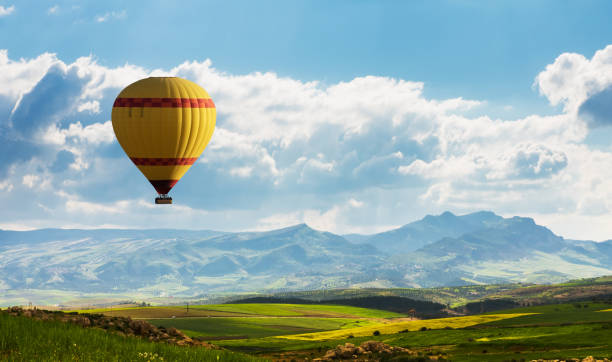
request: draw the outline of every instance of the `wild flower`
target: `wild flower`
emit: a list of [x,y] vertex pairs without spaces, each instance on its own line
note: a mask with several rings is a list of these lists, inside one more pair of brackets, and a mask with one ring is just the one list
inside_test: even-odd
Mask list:
[[158,355],[157,353],[149,352],[139,352],[138,355],[139,357],[148,361],[155,361],[157,360],[162,361],[164,360],[162,356]]

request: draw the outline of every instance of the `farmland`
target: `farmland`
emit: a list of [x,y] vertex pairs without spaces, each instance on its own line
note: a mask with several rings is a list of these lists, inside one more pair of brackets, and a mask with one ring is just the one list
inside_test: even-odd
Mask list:
[[[600,279],[587,282],[578,281],[552,286],[525,286],[518,288],[494,287],[493,294],[481,298],[481,304],[489,306],[490,300],[510,300],[521,307],[484,313],[425,319],[413,318],[407,309],[403,313],[338,304],[316,304],[312,300],[302,304],[275,302],[260,303],[252,299],[243,303],[159,306],[126,305],[109,308],[72,311],[85,314],[96,313],[112,318],[130,317],[135,320],[146,321],[163,330],[176,328],[195,341],[208,342],[227,350],[223,352],[149,342],[142,339],[48,321],[33,321],[22,318],[2,319],[3,327],[1,332],[0,357],[18,360],[46,359],[51,360],[76,358],[90,360],[114,360],[121,354],[137,361],[144,353],[156,353],[166,359],[179,360],[216,360],[216,352],[225,360],[242,361],[261,357],[274,360],[290,360],[303,361],[323,356],[327,350],[349,343],[356,345],[373,340],[410,351],[408,356],[435,357],[456,361],[496,361],[598,357],[612,357],[612,304],[604,295],[594,300],[575,300],[571,302],[525,306],[535,301],[571,299],[573,291],[583,299],[595,289],[608,288],[609,280]],[[382,301],[380,305],[398,310],[410,303],[408,299],[398,304],[398,292],[390,293],[387,304],[379,291],[372,297],[359,295],[346,303]],[[450,314],[469,310],[460,306],[454,310],[445,310]],[[40,349],[53,351],[44,356],[38,354]],[[460,294],[469,294],[468,289],[458,289]],[[337,290],[330,302],[338,301]],[[557,298],[560,293],[570,293]],[[432,307],[422,303],[423,308]]]
[[387,311],[347,306],[327,305],[274,304],[221,304],[215,305],[170,306],[166,307],[132,307],[77,310],[78,312],[89,313],[99,313],[117,316],[128,316],[140,319],[178,317],[218,317],[261,316],[294,317],[322,317],[331,318],[335,317],[360,318],[384,318],[405,317],[405,315]]
[[201,318],[182,318],[169,321],[165,319],[153,319],[147,320],[155,325],[170,325],[181,330],[191,336],[208,336],[209,340],[230,339],[240,339],[287,335],[303,333],[337,330],[374,324],[367,320],[357,320],[346,318],[321,318],[267,317],[237,317],[232,318],[218,318],[202,320]]
[[[455,361],[496,361],[547,358],[562,358],[594,356],[607,357],[612,356],[612,346],[609,342],[612,331],[612,311],[607,311],[611,305],[590,303],[581,305],[567,304],[524,308],[488,314],[435,320],[406,321],[375,324],[369,326],[324,332],[238,340],[217,341],[216,343],[230,349],[253,353],[254,351],[267,356],[282,356],[295,358],[316,355],[320,349],[325,350],[344,343],[352,343],[356,345],[367,340],[377,340],[392,345],[411,348],[424,355],[442,355]],[[376,330],[381,334],[374,336]]]
[[[159,326],[176,327],[192,337],[208,341],[230,350],[273,359],[299,359],[319,357],[327,350],[344,343],[358,344],[368,340],[380,341],[390,345],[408,348],[423,356],[435,355],[456,361],[496,361],[547,358],[585,357],[590,355],[602,357],[612,356],[612,346],[609,342],[612,331],[612,309],[610,304],[589,302],[571,303],[525,307],[474,315],[420,320],[412,320],[405,315],[378,310],[341,306],[281,304],[235,304],[190,306],[188,313],[186,307],[142,308],[125,308],[120,311],[139,318],[145,317],[149,322]],[[154,316],[157,311],[163,311],[164,315],[181,311],[190,316],[173,318]],[[203,317],[201,313],[209,313],[210,317]],[[108,309],[99,311],[105,313],[111,313]]]

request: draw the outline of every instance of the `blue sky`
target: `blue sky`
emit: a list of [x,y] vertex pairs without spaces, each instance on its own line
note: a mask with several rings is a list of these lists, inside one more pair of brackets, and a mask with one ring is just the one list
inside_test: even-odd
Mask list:
[[[233,230],[273,228],[304,221],[317,228],[338,232],[374,232],[403,224],[427,214],[450,210],[458,213],[489,209],[505,215],[528,215],[566,237],[612,239],[612,228],[606,220],[612,206],[610,127],[611,48],[612,30],[608,19],[612,6],[608,1],[293,1],[181,2],[180,6],[164,2],[0,1],[0,135],[3,140],[0,175],[1,201],[9,207],[0,212],[0,228],[70,227],[170,227]],[[152,189],[123,155],[109,128],[110,106],[121,87],[150,74],[173,74],[197,81],[212,94],[219,111],[218,128],[202,158],[172,192],[177,204],[164,209],[151,207]]]

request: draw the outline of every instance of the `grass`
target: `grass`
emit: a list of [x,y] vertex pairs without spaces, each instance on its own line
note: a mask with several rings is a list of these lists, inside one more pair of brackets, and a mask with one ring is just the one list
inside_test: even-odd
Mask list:
[[419,350],[436,351],[445,351],[453,361],[478,361],[485,360],[490,361],[529,360],[543,358],[551,359],[582,358],[591,355],[602,357],[608,357],[612,355],[612,347],[609,342],[612,331],[606,324],[580,324],[582,325],[531,327],[472,328],[455,330],[435,330],[394,335],[383,338],[386,343],[408,347]]
[[283,336],[281,338],[291,339],[312,340],[320,341],[325,340],[343,339],[351,336],[355,337],[372,336],[376,330],[382,335],[399,333],[400,332],[417,331],[424,328],[428,329],[461,328],[509,318],[524,316],[526,314],[520,313],[512,314],[511,312],[506,314],[494,314],[435,319],[407,321],[375,324],[369,326],[323,332]]
[[124,337],[101,330],[81,327],[67,323],[52,321],[41,321],[23,317],[10,316],[0,312],[0,360],[23,361],[51,361],[70,360],[103,361],[175,360],[188,361],[255,361],[260,359],[254,357],[227,351],[208,350],[201,348],[176,346],[162,343],[152,343],[136,337]]
[[367,320],[358,320],[343,318],[308,318],[276,317],[256,318],[242,317],[240,318],[187,318],[165,319],[152,319],[147,321],[157,326],[172,327],[178,328],[191,337],[201,336],[212,337],[211,340],[237,338],[256,338],[331,330],[349,328],[373,323]]
[[381,318],[393,318],[402,317],[406,315],[387,311],[357,307],[334,305],[311,305],[289,304],[220,304],[218,305],[193,305],[187,310],[186,306],[154,307],[134,307],[75,310],[80,313],[101,313],[116,316],[129,316],[133,318],[142,318],[146,319],[178,317],[208,317],[259,316],[295,317],[306,316],[316,317]]
[[311,305],[289,304],[273,304],[264,303],[260,304],[234,304],[206,305],[196,306],[195,308],[215,311],[220,312],[226,312],[272,316],[310,316],[333,317],[352,317],[375,318],[391,318],[404,317],[405,315],[388,311],[356,307],[336,305]]
[[163,307],[133,307],[111,308],[76,310],[76,312],[83,313],[99,313],[111,316],[130,317],[134,319],[168,318],[177,317],[224,317],[249,316],[250,314],[239,313],[218,311],[191,307],[188,309],[184,306],[165,306]]
[[[599,358],[612,356],[612,309],[609,304],[582,302],[520,308],[479,315],[428,320],[388,319],[399,314],[369,309],[333,305],[233,304],[190,306],[187,319],[178,317],[178,311],[187,311],[184,307],[125,308],[126,313],[136,313],[141,316],[162,313],[177,315],[177,318],[150,319],[153,324],[179,328],[189,335],[213,339],[216,344],[234,351],[278,358],[282,352],[312,358],[321,356],[326,350],[347,342],[358,344],[368,340],[376,340],[418,351],[422,355],[441,355],[453,361],[497,361],[582,358],[591,355]],[[85,350],[99,349],[102,360],[117,359],[109,350],[116,349],[113,343],[129,344],[118,349],[128,359],[137,360],[138,353],[152,352],[174,360],[209,360],[212,355],[203,357],[179,354],[189,352],[173,351],[174,346],[151,344],[141,340],[109,335],[102,331],[92,331],[102,334],[89,338],[93,341]],[[31,350],[20,360],[39,359],[38,348],[51,350],[64,349],[63,355],[49,354],[48,360],[71,359],[69,342],[72,338],[55,343],[53,337],[35,335],[17,349]],[[8,355],[4,336],[0,358],[18,359],[15,354]],[[240,360],[246,356],[236,354],[222,360]],[[77,336],[82,341],[74,343],[80,346],[91,342]],[[91,355],[77,355],[82,359],[97,359]],[[193,317],[218,313],[212,318]],[[39,344],[36,348],[25,346],[29,344]],[[118,339],[105,342],[104,338]],[[195,348],[180,348],[189,351]],[[120,311],[114,308],[113,314]],[[210,354],[216,351],[203,351]]]
[[[532,360],[541,358],[554,359],[583,358],[587,356],[612,357],[612,345],[609,340],[612,335],[612,313],[605,311],[610,309],[610,304],[580,303],[580,309],[573,304],[566,304],[531,307],[498,312],[491,314],[464,317],[373,325],[363,328],[299,335],[291,335],[245,340],[227,340],[216,342],[229,349],[272,356],[289,351],[311,357],[318,356],[339,344],[348,343],[359,344],[367,340],[378,340],[391,345],[406,347],[417,351],[422,355],[441,355],[453,361],[491,361]],[[411,324],[416,327],[423,323],[436,323],[425,330],[417,330],[409,328],[396,331],[403,324]],[[372,335],[377,329],[382,334],[378,336]],[[443,328],[443,323],[449,323],[449,329]]]
[[[487,324],[487,326],[503,327],[506,326],[525,326],[536,325],[540,326],[579,323],[604,322],[612,322],[612,314],[604,310],[609,307],[609,304],[589,303],[582,302],[576,303],[538,306],[513,309],[505,313],[536,313],[515,318],[495,321]],[[503,311],[494,313],[498,314],[505,312]]]

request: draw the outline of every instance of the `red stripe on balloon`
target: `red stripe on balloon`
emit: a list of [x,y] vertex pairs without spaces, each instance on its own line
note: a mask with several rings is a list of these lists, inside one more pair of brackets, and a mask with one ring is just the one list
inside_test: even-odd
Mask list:
[[209,98],[203,99],[205,98],[116,98],[113,107],[141,107],[164,108],[215,108],[214,102]]
[[131,159],[135,165],[140,166],[174,166],[193,165],[197,159],[197,158],[137,158],[131,157]]

